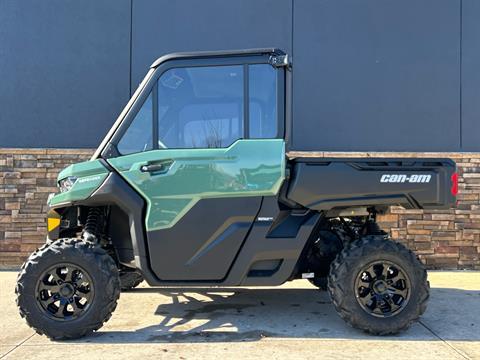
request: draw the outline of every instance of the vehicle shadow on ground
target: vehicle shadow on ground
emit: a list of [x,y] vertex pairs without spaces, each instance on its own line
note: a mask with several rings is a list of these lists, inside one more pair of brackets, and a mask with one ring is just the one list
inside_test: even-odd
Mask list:
[[[155,314],[159,320],[158,324],[125,331],[101,331],[84,340],[88,342],[101,343],[127,343],[160,342],[179,343],[257,341],[266,338],[291,338],[330,339],[387,340],[434,341],[439,340],[480,341],[480,291],[440,288],[431,288],[431,297],[428,310],[422,318],[421,323],[413,325],[409,330],[397,336],[375,337],[349,327],[336,313],[327,293],[313,289],[284,289],[206,288],[141,288],[131,291],[135,293],[157,293],[170,299],[157,307]],[[136,316],[133,311],[129,316]]]

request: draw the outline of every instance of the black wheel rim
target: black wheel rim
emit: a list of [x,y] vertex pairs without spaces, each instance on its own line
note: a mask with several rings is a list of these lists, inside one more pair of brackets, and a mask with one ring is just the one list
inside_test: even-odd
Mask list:
[[388,261],[376,261],[367,265],[358,273],[355,283],[355,290],[356,298],[363,310],[372,315],[378,317],[388,317],[396,315],[406,307],[410,296],[411,288],[411,283],[405,271],[398,265]]
[[84,315],[88,310],[92,303],[94,295],[94,289],[92,280],[88,272],[79,266],[68,263],[63,263],[53,266],[45,271],[39,279],[37,285],[37,302],[42,311],[49,317],[61,321],[66,321],[76,319]]

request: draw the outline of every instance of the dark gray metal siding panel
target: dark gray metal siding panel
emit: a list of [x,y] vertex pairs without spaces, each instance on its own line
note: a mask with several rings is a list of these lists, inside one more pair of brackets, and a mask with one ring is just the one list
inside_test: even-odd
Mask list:
[[94,147],[99,143],[129,97],[129,66],[130,0],[74,1],[55,0],[47,1],[25,0],[1,0],[0,8],[0,147]]
[[[292,54],[292,0],[230,1],[214,0],[134,1],[133,56],[132,73],[130,77],[130,0],[111,0],[74,2],[57,0],[47,2],[2,0],[0,7],[0,147],[95,147],[129,98],[130,78],[133,90],[153,60],[163,54],[174,51],[206,50],[276,46]],[[432,150],[447,151],[460,150],[459,93],[460,0],[408,0],[401,2],[390,0],[296,0],[295,5],[295,85],[295,111],[294,148],[309,150]],[[480,3],[475,0],[463,0],[463,59],[462,150],[479,151],[480,111],[480,47],[477,42],[480,37]]]
[[464,151],[480,151],[480,1],[476,0],[463,0],[462,13],[462,142]]
[[345,151],[355,150],[410,151],[451,151],[460,149],[459,99],[460,89],[460,4],[459,0],[323,0],[303,0],[294,2],[294,107],[293,148],[297,150],[322,150]]
[[184,51],[200,51],[270,47],[277,47],[290,53],[291,47],[292,13],[292,0],[238,0],[234,1],[216,0],[145,0],[133,2],[132,85],[132,92],[136,88],[153,61],[159,57],[168,53]]

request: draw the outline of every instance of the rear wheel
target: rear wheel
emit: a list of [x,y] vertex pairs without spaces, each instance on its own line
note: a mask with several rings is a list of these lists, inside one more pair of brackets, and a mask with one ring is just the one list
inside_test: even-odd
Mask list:
[[56,340],[78,338],[98,329],[108,320],[116,307],[120,292],[120,283],[117,268],[115,262],[103,249],[84,242],[78,239],[60,239],[39,249],[31,255],[21,268],[16,285],[17,303],[20,314],[37,333],[44,334],[50,338]]
[[396,242],[388,240],[383,236],[367,236],[354,242],[345,248],[337,257],[331,266],[328,282],[328,289],[336,310],[343,319],[352,326],[370,333],[378,335],[394,334],[406,329],[424,313],[429,296],[429,286],[425,268],[414,254],[402,245]]

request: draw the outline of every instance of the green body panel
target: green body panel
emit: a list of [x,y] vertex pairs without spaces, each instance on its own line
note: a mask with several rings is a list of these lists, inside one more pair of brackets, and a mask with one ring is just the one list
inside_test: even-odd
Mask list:
[[52,206],[86,199],[101,185],[106,178],[109,172],[101,163],[99,160],[93,160],[71,165],[60,172],[57,179],[60,180],[70,176],[77,177],[77,180],[70,190],[66,192],[56,194],[48,200],[48,206]]
[[[171,227],[201,199],[225,197],[270,196],[277,194],[285,176],[285,147],[283,139],[250,139],[248,140],[239,140],[227,148],[197,149],[161,149],[114,158],[107,161],[147,200],[147,213],[146,226],[148,231],[162,229]],[[157,173],[141,172],[141,167],[150,164],[165,164],[165,169]]]

